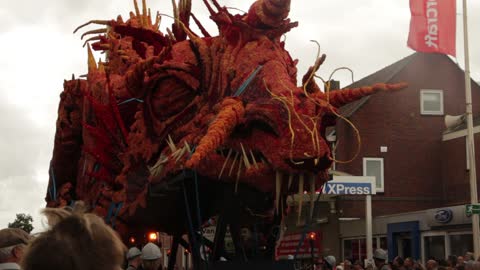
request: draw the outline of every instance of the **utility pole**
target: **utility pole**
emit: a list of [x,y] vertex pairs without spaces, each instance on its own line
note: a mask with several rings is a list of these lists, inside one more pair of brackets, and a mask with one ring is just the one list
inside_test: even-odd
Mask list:
[[[465,70],[465,82],[466,104],[467,132],[467,141],[469,157],[468,161],[470,166],[469,178],[470,182],[471,204],[473,205],[478,203],[477,190],[475,155],[475,149],[473,127],[472,102],[469,55],[468,38],[467,9],[467,5],[466,0],[463,0],[463,16],[464,36]],[[473,242],[474,252],[474,258],[478,258],[480,254],[480,239],[479,216],[478,214],[472,214],[472,221]]]

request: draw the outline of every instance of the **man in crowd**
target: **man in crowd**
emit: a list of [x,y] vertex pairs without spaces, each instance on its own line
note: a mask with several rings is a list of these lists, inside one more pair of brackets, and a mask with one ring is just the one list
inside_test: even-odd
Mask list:
[[28,233],[20,229],[13,228],[9,228],[0,230],[0,270],[19,270],[20,268],[19,263],[23,255],[23,252],[30,239],[30,237]]
[[356,260],[353,265],[353,270],[363,270],[363,266],[361,261],[360,260]]
[[387,257],[387,253],[385,250],[378,248],[380,249],[376,249],[373,255],[373,257],[375,264],[377,270],[390,270],[390,269],[387,263],[386,265]]
[[432,260],[428,260],[426,264],[426,269],[429,270],[437,270],[438,268],[438,263],[434,260],[430,259]]
[[30,242],[21,261],[21,266],[23,270],[119,270],[124,262],[126,248],[117,233],[109,226],[105,222],[102,218],[92,213],[85,213],[85,207],[83,203],[78,202],[71,208],[62,209],[58,208],[48,208],[43,210],[50,226],[48,230],[42,233]]
[[402,257],[398,256],[394,258],[392,265],[392,269],[397,270],[405,270],[404,265],[404,261]]
[[129,249],[126,255],[126,258],[128,262],[128,266],[126,270],[135,270],[139,268],[140,265],[141,267],[142,261],[141,257],[142,253],[138,248],[134,247],[133,247]]
[[407,257],[404,261],[404,266],[406,270],[412,270],[414,267],[414,261],[411,257]]
[[351,261],[347,259],[348,260],[345,260],[343,264],[344,264],[344,270],[352,270],[352,265]]
[[160,248],[156,245],[152,243],[148,243],[143,247],[141,256],[143,268],[145,270],[153,270],[162,269],[160,268],[161,262],[161,253]]

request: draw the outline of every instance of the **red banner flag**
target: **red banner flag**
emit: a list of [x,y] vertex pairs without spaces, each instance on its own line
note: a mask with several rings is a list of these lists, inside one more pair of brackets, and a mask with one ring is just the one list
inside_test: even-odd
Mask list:
[[411,19],[409,36],[408,41],[408,46],[417,51],[431,53],[437,53],[448,54],[454,56],[456,55],[456,0],[410,0]]

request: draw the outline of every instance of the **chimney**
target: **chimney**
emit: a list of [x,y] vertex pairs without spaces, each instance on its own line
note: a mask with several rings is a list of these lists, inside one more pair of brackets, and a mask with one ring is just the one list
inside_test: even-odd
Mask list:
[[[329,89],[330,91],[335,90],[339,90],[340,88],[340,82],[335,80],[331,80],[329,81],[330,83],[330,87]],[[327,90],[327,84],[325,83],[324,88],[325,93]]]

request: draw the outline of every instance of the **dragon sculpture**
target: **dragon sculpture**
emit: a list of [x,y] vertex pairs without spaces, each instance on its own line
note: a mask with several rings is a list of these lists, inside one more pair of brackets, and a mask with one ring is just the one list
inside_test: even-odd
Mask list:
[[[325,54],[319,57],[303,78],[301,86],[297,86],[297,63],[285,49],[282,36],[298,24],[289,20],[290,0],[256,0],[245,14],[233,15],[215,0],[203,1],[219,31],[219,36],[211,36],[191,11],[191,0],[173,1],[174,24],[164,33],[159,30],[161,13],[153,18],[144,0],[141,11],[134,0],[135,10],[126,21],[120,16],[115,20],[93,20],[75,30],[90,24],[101,25],[100,29],[86,31],[81,38],[88,36],[88,75],[65,81],[58,112],[57,127],[46,200],[49,207],[61,207],[81,199],[125,237],[140,229],[153,228],[175,235],[185,233],[190,226],[197,227],[209,218],[222,212],[227,200],[233,196],[240,198],[241,209],[258,214],[273,215],[275,209],[285,209],[282,199],[289,194],[315,190],[328,180],[328,170],[333,160],[325,135],[326,127],[335,125],[338,114],[337,108],[378,91],[402,89],[404,84],[379,84],[368,87],[322,92],[314,80],[315,73],[325,59]],[[90,48],[105,53],[105,60],[97,63]],[[190,26],[191,20],[199,27],[201,34],[194,33]]]

